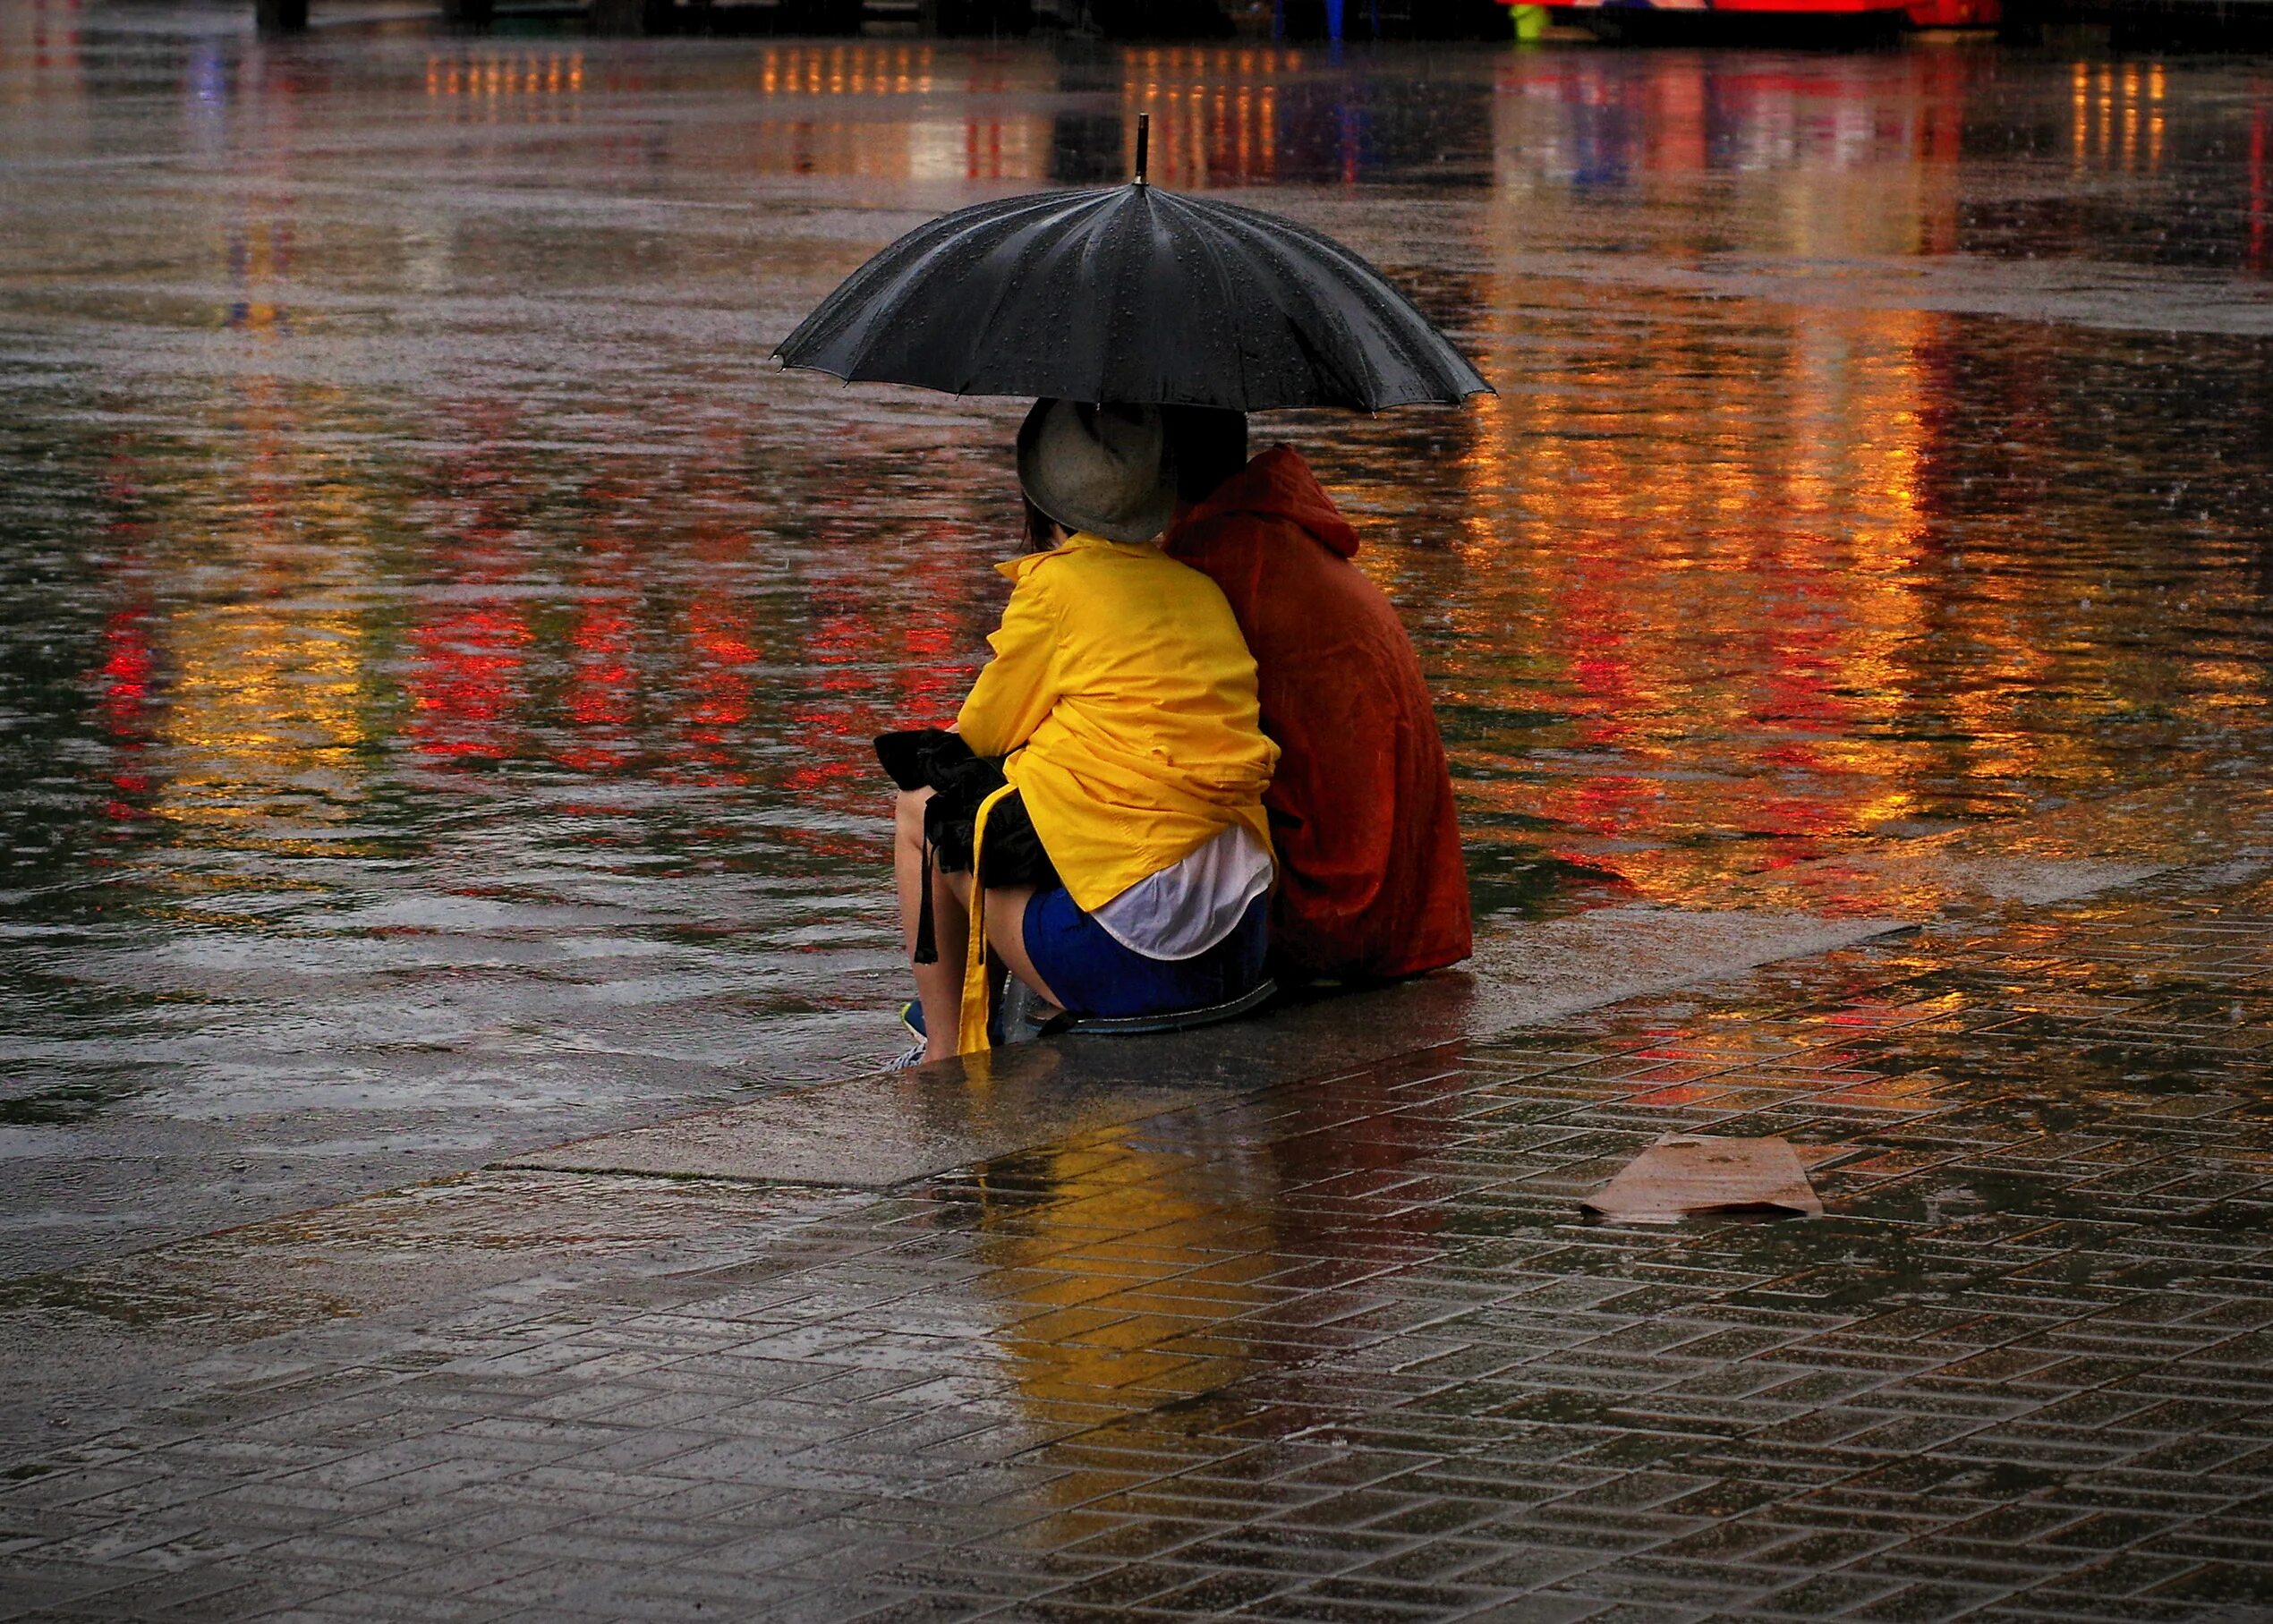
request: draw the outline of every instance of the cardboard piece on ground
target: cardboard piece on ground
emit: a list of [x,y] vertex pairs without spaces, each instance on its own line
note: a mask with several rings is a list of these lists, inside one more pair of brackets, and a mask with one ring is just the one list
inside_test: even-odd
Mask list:
[[1620,1170],[1605,1187],[1581,1203],[1586,1212],[1622,1221],[1672,1222],[1693,1214],[1735,1213],[1820,1217],[1824,1209],[1792,1145],[1782,1137],[1732,1138],[1667,1134]]

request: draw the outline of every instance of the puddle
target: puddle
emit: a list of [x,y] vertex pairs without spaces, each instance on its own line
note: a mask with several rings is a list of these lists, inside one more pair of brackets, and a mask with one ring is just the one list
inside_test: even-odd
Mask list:
[[[328,1196],[331,1145],[544,1141],[842,1070],[890,1051],[898,990],[871,733],[949,712],[982,652],[1016,515],[1007,449],[1019,404],[919,397],[775,373],[765,352],[840,274],[907,225],[977,197],[1120,174],[1148,98],[1161,183],[1236,193],[1341,234],[1406,281],[1503,387],[1466,412],[1281,418],[1257,433],[1301,442],[1369,538],[1364,565],[1402,606],[1443,708],[1483,913],[1514,926],[1597,907],[1721,907],[1737,885],[1785,886],[1801,913],[1886,913],[1881,845],[2260,761],[2266,751],[2265,218],[2247,166],[2269,115],[2263,85],[2210,60],[2158,72],[2152,118],[2076,119],[2072,63],[2007,53],[1903,51],[1848,56],[1466,49],[1147,55],[938,43],[722,41],[672,52],[572,35],[333,31],[280,50],[230,32],[0,6],[0,143],[10,154],[0,397],[0,1110],[17,1130],[80,1136],[11,1200],[92,1235],[118,1180],[157,1186],[189,1228],[256,1214],[193,1176],[242,1132],[279,1148],[262,1203]],[[2026,901],[2084,875],[1975,868],[1981,887]],[[440,1171],[439,1149],[365,1176]]]

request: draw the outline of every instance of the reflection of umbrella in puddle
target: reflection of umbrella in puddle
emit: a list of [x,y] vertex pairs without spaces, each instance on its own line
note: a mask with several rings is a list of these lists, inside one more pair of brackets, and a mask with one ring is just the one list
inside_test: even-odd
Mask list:
[[1581,1203],[1588,1214],[1617,1221],[1672,1222],[1694,1215],[1822,1216],[1823,1209],[1794,1147],[1782,1137],[1743,1138],[1667,1135],[1621,1169],[1605,1187]]
[[1409,301],[1362,258],[1325,236],[1274,216],[1215,200],[1156,190],[1144,180],[1145,135],[1140,118],[1136,180],[1118,188],[1029,194],[966,208],[916,228],[876,255],[837,288],[775,351],[784,363],[859,381],[897,382],[954,393],[1209,406],[1245,411],[1332,405],[1371,412],[1410,403],[1456,404],[1491,387]]

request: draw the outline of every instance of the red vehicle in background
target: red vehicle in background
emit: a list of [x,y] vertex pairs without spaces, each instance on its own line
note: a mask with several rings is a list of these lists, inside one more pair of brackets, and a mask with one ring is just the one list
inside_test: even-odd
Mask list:
[[1554,21],[1581,25],[1606,39],[1673,39],[1700,43],[1732,40],[1757,42],[1864,39],[1915,29],[1983,28],[1997,26],[2001,20],[2001,0],[1578,0],[1549,6]]
[[2001,0],[1918,0],[1905,9],[1912,29],[1970,28],[1994,28],[2003,22]]

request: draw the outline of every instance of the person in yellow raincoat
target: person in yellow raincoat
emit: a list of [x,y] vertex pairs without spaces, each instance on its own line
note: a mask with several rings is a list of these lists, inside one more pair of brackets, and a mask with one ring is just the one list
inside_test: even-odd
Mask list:
[[[1080,1015],[1129,1017],[1205,1008],[1242,997],[1262,982],[1273,863],[1263,801],[1279,752],[1259,728],[1256,666],[1221,589],[1152,544],[1172,514],[1176,491],[1158,409],[1039,401],[1018,433],[1018,470],[1039,550],[999,566],[1016,584],[985,666],[958,715],[956,731],[976,755],[1002,758],[1006,784],[978,809],[975,872],[930,872],[937,961],[915,962],[925,1060],[988,1046],[985,957],[990,948],[1043,999]],[[897,809],[898,897],[912,961],[916,955],[926,872],[924,806],[932,790],[903,792]],[[1030,822],[1056,883],[986,885],[988,831]]]

